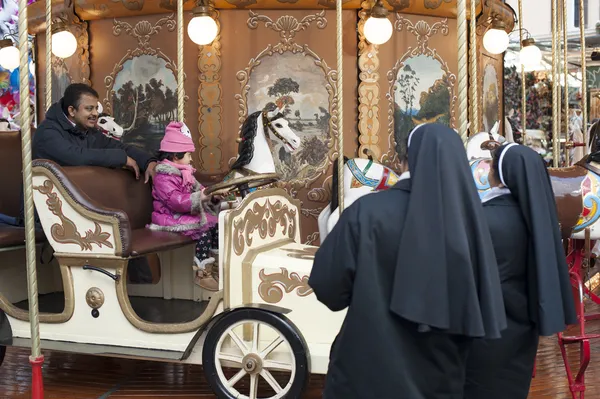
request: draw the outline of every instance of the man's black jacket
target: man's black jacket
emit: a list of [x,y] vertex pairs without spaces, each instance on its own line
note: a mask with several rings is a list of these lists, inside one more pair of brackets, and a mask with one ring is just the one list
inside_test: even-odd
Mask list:
[[113,168],[125,167],[127,160],[127,156],[133,158],[137,163],[141,171],[145,170],[148,164],[156,159],[145,151],[130,145],[125,145],[118,141],[107,137],[96,129],[90,129],[86,132],[73,125],[62,111],[62,100],[51,106],[46,115],[45,120],[41,123],[33,136],[32,147],[32,159],[49,159],[63,166],[99,166]]

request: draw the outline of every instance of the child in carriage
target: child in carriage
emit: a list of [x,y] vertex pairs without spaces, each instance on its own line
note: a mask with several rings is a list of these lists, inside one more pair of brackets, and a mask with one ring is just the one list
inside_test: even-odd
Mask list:
[[220,204],[220,198],[204,195],[204,187],[198,182],[194,176],[195,169],[191,166],[191,153],[196,150],[189,130],[185,124],[178,122],[170,122],[166,128],[165,135],[160,144],[160,161],[156,167],[152,190],[154,210],[152,214],[152,224],[147,227],[154,230],[174,232],[186,235],[197,241],[193,268],[196,272],[195,282],[201,287],[211,291],[218,291],[218,269],[215,264],[215,258],[210,256],[211,249],[215,250],[218,246],[218,220],[217,215]]

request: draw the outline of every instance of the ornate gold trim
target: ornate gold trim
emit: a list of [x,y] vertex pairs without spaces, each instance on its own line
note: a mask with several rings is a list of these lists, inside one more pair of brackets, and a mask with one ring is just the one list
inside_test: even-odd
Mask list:
[[[64,310],[60,313],[39,313],[39,323],[50,323],[55,324],[64,323],[70,320],[74,313],[75,305],[73,279],[71,271],[69,267],[63,265],[58,256],[55,257],[59,260],[65,301],[64,304]],[[11,303],[4,295],[0,293],[0,309],[5,312],[9,316],[22,321],[29,322],[29,311],[18,308]]]
[[327,203],[330,201],[332,193],[332,175],[330,175],[325,178],[321,187],[316,187],[311,189],[308,194],[308,198],[310,201],[317,202]]
[[220,136],[223,128],[221,119],[222,109],[222,102],[221,69],[222,63],[221,58],[220,13],[217,9],[215,18],[218,28],[218,32],[214,41],[210,45],[199,46],[198,67],[199,74],[198,99],[198,131],[200,135],[198,153],[201,169],[207,173],[217,173],[221,171],[222,150]]
[[283,234],[293,240],[296,235],[296,229],[300,227],[296,225],[297,210],[288,208],[287,204],[283,204],[278,200],[273,204],[268,199],[263,206],[255,202],[252,209],[246,209],[243,219],[233,222],[233,249],[236,255],[242,255],[246,245],[250,248],[253,240],[251,236],[256,229],[259,235],[262,239],[266,238],[267,234],[271,237],[275,236],[277,225],[281,226]]
[[260,296],[265,302],[273,304],[280,302],[283,298],[284,293],[280,286],[284,289],[286,294],[288,294],[295,290],[297,295],[301,297],[305,297],[313,293],[313,289],[308,284],[309,277],[307,276],[300,277],[298,273],[294,272],[290,274],[286,268],[280,267],[281,273],[265,274],[265,269],[259,270],[259,277],[261,282],[258,288],[258,292]]
[[[119,72],[123,70],[125,62],[141,55],[149,55],[156,56],[162,59],[166,62],[166,67],[177,77],[177,66],[174,60],[172,60],[158,48],[154,48],[150,46],[150,38],[161,31],[164,25],[170,33],[176,29],[176,21],[172,14],[167,17],[160,18],[153,26],[149,21],[145,20],[138,21],[135,26],[131,26],[129,23],[115,19],[113,27],[113,36],[119,36],[123,31],[138,41],[138,46],[134,49],[128,49],[126,53],[115,65],[110,75],[105,77],[104,82],[106,90],[106,96],[102,103],[106,113],[113,114],[112,98],[116,93],[113,89],[116,78]],[[189,100],[189,96],[184,97],[185,101]]]
[[95,222],[99,221],[112,225],[115,244],[115,254],[119,255],[123,253],[122,241],[123,239],[118,220],[117,218],[110,216],[99,214],[88,209],[73,198],[71,194],[58,179],[51,170],[41,166],[34,166],[32,169],[34,178],[36,176],[43,176],[50,180],[53,185],[58,188],[58,190],[72,208],[78,213],[90,220]]
[[[287,256],[298,259],[309,260],[314,260],[317,252],[319,248],[315,246],[310,247],[304,247],[301,249],[295,249],[291,248],[283,249],[283,252],[288,252]],[[318,237],[318,233],[314,233],[313,232],[313,236],[316,234],[316,237]]]
[[371,5],[370,1],[363,1],[361,5],[362,9],[358,13],[359,18],[358,25],[358,61],[359,73],[358,100],[359,104],[358,109],[359,113],[358,118],[359,141],[358,156],[364,158],[368,157],[364,150],[370,150],[378,160],[381,155],[381,148],[379,147],[380,109],[379,74],[378,72],[380,64],[378,55],[379,47],[366,41],[364,34],[364,27]]
[[97,309],[101,308],[104,303],[105,299],[104,293],[101,289],[96,287],[93,287],[87,290],[86,297],[86,304],[93,309]]
[[96,266],[115,269],[115,274],[119,277],[115,284],[115,288],[119,305],[125,317],[133,326],[139,330],[150,333],[163,334],[171,334],[184,333],[196,331],[213,317],[217,309],[218,305],[223,299],[223,290],[219,291],[213,294],[204,312],[197,319],[183,323],[158,323],[148,322],[140,318],[132,308],[127,291],[126,275],[129,258],[123,258],[111,256],[104,256],[100,255],[88,256],[84,255],[80,256],[69,254],[55,254],[56,257],[60,259],[61,264],[67,264],[71,267],[80,267],[92,263]]
[[[224,230],[224,241],[225,253],[223,265],[224,296],[224,308],[229,309],[231,305],[229,292],[230,288],[230,275],[231,261],[234,243],[233,242],[233,223],[225,223]],[[292,205],[296,206],[298,212],[301,208],[301,202],[294,198],[289,198],[286,192],[280,188],[268,188],[270,189],[259,190],[251,193],[241,201],[237,208],[226,215],[226,221],[230,221],[234,219],[244,212],[245,206],[246,203],[266,197],[283,196],[287,198]],[[289,240],[278,240],[275,244],[281,245],[282,242],[289,242]],[[246,257],[242,263],[247,261],[250,258]],[[291,240],[295,242],[295,237]]]
[[394,83],[396,79],[398,71],[404,66],[404,62],[409,59],[423,54],[436,60],[440,63],[442,68],[447,74],[450,87],[450,126],[454,128],[456,124],[456,105],[457,99],[455,86],[457,77],[451,72],[447,62],[433,49],[428,46],[429,38],[439,32],[446,37],[449,34],[448,19],[446,18],[431,25],[421,19],[415,24],[401,15],[396,13],[396,20],[394,24],[395,31],[401,32],[405,29],[417,37],[417,47],[409,47],[404,54],[399,58],[392,69],[387,73],[388,83],[388,91],[386,95],[388,102],[388,151],[380,158],[381,162],[396,170],[400,168],[396,146],[394,127]]
[[318,29],[323,29],[328,25],[325,16],[325,9],[316,14],[310,14],[299,20],[289,15],[284,15],[274,21],[267,16],[249,11],[248,28],[257,29],[260,22],[263,22],[265,27],[270,29],[279,34],[280,42],[274,45],[270,44],[253,58],[250,61],[245,69],[237,72],[236,77],[240,85],[240,94],[236,94],[235,98],[239,103],[238,119],[240,132],[243,123],[248,115],[248,105],[247,96],[250,89],[249,82],[252,71],[260,64],[263,57],[289,52],[296,54],[302,54],[314,60],[315,66],[322,70],[327,83],[325,87],[329,95],[329,112],[331,116],[329,123],[330,129],[329,133],[328,154],[312,176],[278,183],[278,187],[285,188],[292,196],[298,187],[306,187],[326,173],[329,166],[337,155],[337,72],[329,67],[324,59],[320,58],[307,44],[301,45],[294,42],[295,33],[305,30],[315,21]]
[[88,230],[83,238],[79,232],[74,222],[63,214],[62,209],[62,202],[57,193],[53,193],[54,185],[48,178],[41,186],[34,186],[33,189],[39,192],[47,197],[46,203],[49,211],[60,219],[61,223],[55,223],[50,227],[51,237],[57,242],[63,244],[75,244],[79,245],[82,251],[88,250],[92,250],[92,244],[96,244],[100,248],[104,245],[109,248],[113,249],[113,245],[108,241],[112,235],[107,232],[103,232],[99,223],[94,220],[95,231]]

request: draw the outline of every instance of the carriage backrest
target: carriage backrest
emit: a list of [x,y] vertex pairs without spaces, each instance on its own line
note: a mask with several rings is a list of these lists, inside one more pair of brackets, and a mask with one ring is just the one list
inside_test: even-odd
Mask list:
[[7,132],[0,132],[0,170],[2,170],[2,186],[0,190],[0,213],[14,217],[19,216],[21,207],[20,203],[22,183],[22,175],[21,136],[19,131],[9,131]]

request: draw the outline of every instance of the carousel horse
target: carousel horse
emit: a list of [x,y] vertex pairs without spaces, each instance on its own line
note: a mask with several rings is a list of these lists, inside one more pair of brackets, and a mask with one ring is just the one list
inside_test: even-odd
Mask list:
[[[344,156],[344,205],[348,207],[359,198],[367,194],[390,188],[398,181],[399,177],[393,170],[379,163],[373,161],[373,157],[369,155],[369,159],[359,158],[349,159]],[[337,164],[338,160],[334,160],[332,181],[332,202],[322,210],[318,217],[318,225],[321,242],[328,234],[333,228],[339,219],[338,205],[339,205],[337,186],[339,178]],[[501,142],[505,139],[497,133],[500,124],[496,123],[491,132],[482,132],[474,135],[469,138],[466,145],[474,157],[492,157],[489,151],[480,148],[490,142]]]
[[273,142],[279,142],[287,153],[295,152],[300,146],[301,140],[290,127],[283,113],[285,105],[279,106],[270,102],[262,111],[257,111],[249,115],[242,125],[241,136],[238,140],[238,156],[230,169],[229,173],[222,182],[209,187],[206,191],[207,194],[227,195],[239,191],[243,197],[250,191],[256,188],[276,182],[279,178],[275,168]]
[[113,117],[105,113],[101,113],[98,118],[97,126],[100,131],[106,136],[120,141],[123,135],[124,129],[119,125],[115,121]]

